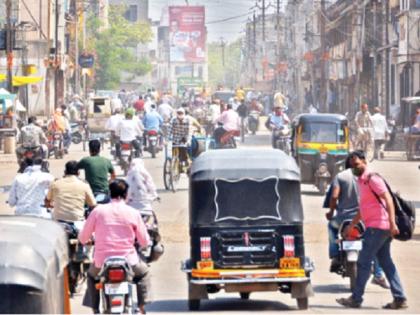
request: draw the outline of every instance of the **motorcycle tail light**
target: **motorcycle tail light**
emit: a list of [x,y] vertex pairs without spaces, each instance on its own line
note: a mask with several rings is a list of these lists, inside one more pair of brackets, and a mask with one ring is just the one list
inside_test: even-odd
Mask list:
[[206,260],[211,259],[211,238],[209,237],[201,237],[200,240],[200,248],[201,260]]
[[121,306],[122,304],[122,300],[119,298],[113,298],[111,302],[111,306]]
[[362,236],[360,230],[356,227],[352,227],[354,228],[350,230],[347,235],[347,239],[350,240],[357,240],[361,238]]
[[159,133],[155,130],[150,130],[149,132],[148,130],[148,135],[153,136],[157,136],[158,134]]
[[25,157],[32,158],[34,154],[32,153],[34,152],[29,151],[25,153]]
[[108,277],[109,281],[114,282],[120,282],[125,280],[125,271],[122,269],[110,269],[108,272]]
[[284,256],[287,257],[294,257],[295,255],[295,243],[294,236],[290,235],[285,235],[283,236],[284,250]]
[[121,148],[123,150],[131,150],[131,144],[129,143],[122,143]]

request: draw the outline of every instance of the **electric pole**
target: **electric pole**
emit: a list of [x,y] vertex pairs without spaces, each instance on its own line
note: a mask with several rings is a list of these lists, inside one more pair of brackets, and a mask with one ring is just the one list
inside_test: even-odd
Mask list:
[[257,49],[256,44],[257,46],[256,28],[256,15],[254,10],[253,15],[253,58],[254,76],[254,85],[257,80],[257,69],[256,65],[257,61],[256,62],[257,53]]
[[7,87],[10,93],[12,93],[13,87],[12,69],[13,65],[13,38],[12,40],[13,32],[12,27],[13,27],[11,19],[12,4],[11,0],[6,0],[6,45],[7,67]]
[[280,0],[277,0],[276,7],[276,25],[277,45],[277,49],[276,68],[276,73],[275,88],[278,89],[279,89],[280,77],[278,69],[278,67],[280,63]]
[[54,77],[54,90],[55,88],[54,95],[54,102],[55,108],[58,108],[59,104],[58,103],[59,83],[59,73],[58,52],[59,44],[58,37],[59,9],[58,0],[55,0],[55,49],[54,64],[55,68]]
[[220,44],[222,56],[223,75],[223,81],[224,87],[226,84],[226,77],[225,60],[225,52],[226,42],[225,42],[223,37],[220,37]]
[[320,59],[321,73],[320,91],[319,100],[319,106],[321,111],[324,112],[328,111],[326,102],[327,88],[326,64],[325,60],[326,56],[325,54],[326,46],[326,29],[325,8],[325,0],[321,0],[320,15],[320,31],[321,53],[321,61]]

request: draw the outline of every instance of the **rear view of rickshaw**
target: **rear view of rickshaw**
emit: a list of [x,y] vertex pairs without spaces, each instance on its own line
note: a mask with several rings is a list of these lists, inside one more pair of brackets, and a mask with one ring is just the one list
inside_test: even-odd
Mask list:
[[345,116],[336,114],[301,114],[293,122],[293,132],[292,136],[293,146],[293,154],[299,166],[301,173],[301,180],[303,184],[311,184],[315,185],[322,195],[325,193],[326,189],[334,176],[345,168],[345,160],[349,151],[349,134],[348,121]]
[[60,225],[50,220],[26,216],[0,216],[0,294],[1,298],[0,307],[0,313],[35,314],[47,313],[54,314],[70,314],[70,309],[68,279],[66,275],[68,262],[68,251],[66,234]]
[[305,256],[303,234],[303,213],[300,192],[299,170],[293,158],[278,150],[249,150],[240,149],[208,151],[202,154],[193,162],[190,177],[190,258],[183,262],[182,269],[187,275],[189,289],[188,294],[189,310],[198,310],[202,299],[208,299],[208,295],[223,290],[227,292],[237,292],[242,299],[249,299],[251,292],[274,291],[289,293],[297,300],[298,309],[308,309],[308,299],[312,294],[310,276],[313,266],[309,258]]

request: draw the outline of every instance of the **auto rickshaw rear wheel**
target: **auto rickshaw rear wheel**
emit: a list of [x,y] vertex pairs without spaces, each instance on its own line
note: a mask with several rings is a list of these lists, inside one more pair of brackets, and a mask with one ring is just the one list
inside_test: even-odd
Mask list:
[[308,298],[306,297],[304,298],[299,298],[295,299],[297,300],[297,306],[299,310],[304,310],[308,309]]
[[248,300],[250,297],[250,292],[240,292],[240,296],[242,300]]

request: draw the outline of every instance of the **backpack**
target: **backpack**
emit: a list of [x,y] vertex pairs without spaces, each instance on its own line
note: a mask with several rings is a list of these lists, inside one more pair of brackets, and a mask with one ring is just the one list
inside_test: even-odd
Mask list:
[[[415,208],[412,202],[404,199],[398,194],[393,192],[390,187],[386,180],[382,178],[379,174],[372,174],[380,177],[384,182],[392,198],[394,204],[395,210],[395,216],[396,224],[398,228],[400,233],[393,238],[402,241],[406,241],[411,239],[414,232],[415,224]],[[386,208],[379,196],[375,193],[369,185],[369,187],[376,198],[381,205]]]

